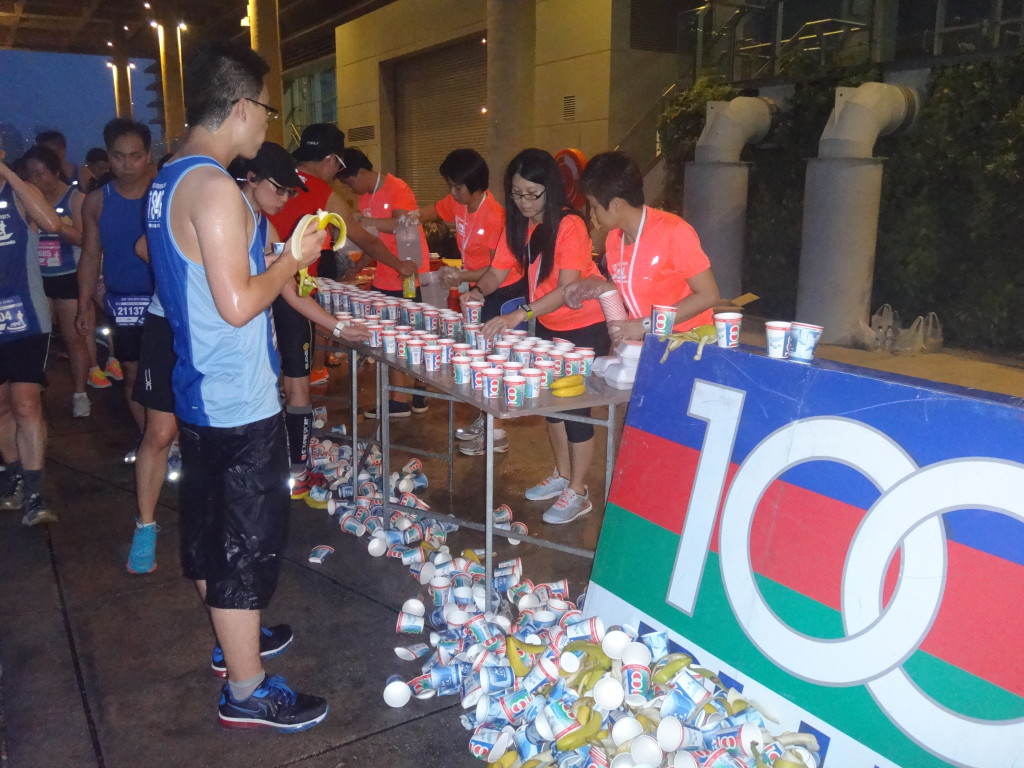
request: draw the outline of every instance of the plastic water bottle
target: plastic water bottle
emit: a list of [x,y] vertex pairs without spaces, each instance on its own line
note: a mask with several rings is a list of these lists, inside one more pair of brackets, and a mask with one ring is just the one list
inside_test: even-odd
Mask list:
[[[415,262],[417,268],[417,272],[422,263],[422,253],[420,245],[420,228],[418,217],[413,213],[400,218],[395,233],[399,260]],[[416,272],[412,275],[403,279],[402,290],[404,298],[415,298],[416,292]]]

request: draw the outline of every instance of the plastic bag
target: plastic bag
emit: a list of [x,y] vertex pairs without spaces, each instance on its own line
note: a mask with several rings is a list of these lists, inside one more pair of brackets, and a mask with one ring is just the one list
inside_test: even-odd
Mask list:
[[871,328],[875,334],[875,348],[881,351],[892,351],[895,340],[901,329],[901,320],[899,314],[888,304],[883,304],[874,314],[871,319]]
[[923,352],[932,354],[941,352],[943,347],[943,337],[942,328],[936,313],[930,311],[924,320],[923,327]]
[[901,330],[895,338],[892,345],[892,350],[895,354],[904,355],[911,355],[920,353],[924,351],[924,317],[918,316],[908,328]]

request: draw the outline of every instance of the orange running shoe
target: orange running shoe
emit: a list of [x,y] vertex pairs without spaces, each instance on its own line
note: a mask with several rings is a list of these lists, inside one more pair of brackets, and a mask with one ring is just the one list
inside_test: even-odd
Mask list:
[[104,371],[107,377],[116,381],[123,381],[124,375],[119,361],[115,358],[111,357],[108,360]]
[[92,388],[103,389],[111,387],[111,383],[107,376],[97,365],[89,369],[87,382]]
[[329,382],[329,375],[326,368],[318,368],[310,371],[310,386],[326,386]]

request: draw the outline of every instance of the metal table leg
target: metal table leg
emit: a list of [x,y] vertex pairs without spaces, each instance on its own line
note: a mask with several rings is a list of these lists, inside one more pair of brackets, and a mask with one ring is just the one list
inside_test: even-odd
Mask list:
[[485,584],[486,593],[485,606],[486,611],[493,611],[498,607],[493,605],[492,594],[494,586],[493,579],[493,558],[494,462],[493,447],[494,443],[493,426],[493,416],[487,412],[485,426],[486,432],[485,449],[486,461],[485,494]]

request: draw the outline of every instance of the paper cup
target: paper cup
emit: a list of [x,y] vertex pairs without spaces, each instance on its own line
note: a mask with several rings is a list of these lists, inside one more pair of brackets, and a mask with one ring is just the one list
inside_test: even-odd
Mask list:
[[420,633],[424,630],[425,624],[424,616],[420,615],[419,616],[407,613],[403,611],[399,613],[396,625],[396,631],[399,633],[405,633],[416,634]]
[[598,300],[603,310],[606,321],[626,320],[628,315],[620,294],[616,290],[602,293],[598,296]]
[[412,692],[408,685],[404,680],[397,676],[392,676],[385,687],[383,694],[384,699],[388,706],[395,708],[400,708],[409,702],[412,696]]
[[540,395],[544,374],[540,369],[534,368],[524,368],[521,373],[525,383],[524,397],[528,399],[538,398]]
[[453,356],[453,348],[455,344],[454,339],[450,338],[441,338],[437,343],[441,350],[441,360],[442,366],[450,364]]
[[789,359],[797,362],[810,363],[814,358],[816,345],[823,331],[823,326],[796,322],[792,322],[790,331],[789,348]]
[[483,378],[483,387],[484,397],[488,399],[501,399],[502,393],[503,370],[499,367],[489,367],[482,370]]
[[660,305],[656,304],[651,306],[651,332],[659,337],[664,336],[672,332],[675,321],[677,310],[674,305]]
[[581,356],[581,372],[584,377],[590,377],[592,372],[593,364],[596,355],[595,350],[591,348],[577,347],[575,352]]
[[735,312],[724,312],[714,314],[714,320],[717,336],[717,345],[721,348],[733,348],[737,347],[739,343],[740,331],[742,320],[742,314]]
[[463,307],[463,315],[467,324],[477,324],[481,323],[481,317],[483,306],[483,302],[479,301],[466,301]]
[[621,660],[623,653],[632,641],[629,635],[620,630],[611,630],[606,632],[602,641],[602,648],[606,655],[615,660]]
[[426,346],[425,342],[417,338],[409,339],[407,350],[407,358],[410,365],[419,365],[423,364],[423,353]]
[[[598,706],[607,711],[611,711],[616,709],[623,704],[625,692],[621,683],[613,677],[609,676],[604,676],[594,686],[592,693],[594,699]],[[573,654],[563,654],[563,656],[570,656]]]
[[397,333],[396,340],[396,345],[395,352],[396,356],[399,360],[404,361],[408,359],[408,348],[409,342],[414,338],[407,332]]
[[537,360],[534,364],[535,368],[541,371],[543,377],[541,384],[541,389],[549,389],[555,378],[556,363],[551,360]]
[[660,747],[656,739],[652,736],[644,734],[633,739],[631,746],[630,753],[637,765],[646,765],[655,766],[660,764],[664,758],[664,752]]
[[627,716],[619,719],[614,725],[611,732],[612,739],[616,746],[620,746],[626,742],[636,738],[642,734],[644,730],[643,725],[635,718],[631,716]]
[[769,321],[765,324],[766,340],[766,347],[768,356],[777,359],[785,359],[788,355],[788,341],[792,323],[785,321]]
[[397,351],[397,347],[396,338],[398,334],[392,330],[383,330],[381,333],[381,342],[384,353],[388,355],[395,355]]
[[677,750],[702,748],[704,744],[702,733],[699,729],[686,725],[676,717],[670,716],[662,719],[657,728],[657,736],[658,744],[664,752],[673,752]]
[[442,361],[442,349],[439,345],[435,346],[432,345],[423,347],[423,357],[425,369],[430,372],[436,372],[441,369]]
[[583,357],[576,351],[564,353],[563,372],[566,377],[583,373]]
[[527,379],[523,376],[513,376],[506,376],[504,380],[505,396],[505,405],[511,408],[515,408],[523,406],[526,396],[526,391]]
[[490,369],[490,365],[485,361],[478,360],[470,363],[470,379],[473,390],[483,391],[485,383],[485,376],[484,371]]
[[471,384],[471,375],[470,364],[471,360],[468,356],[462,355],[456,355],[452,358],[453,374],[455,384]]

